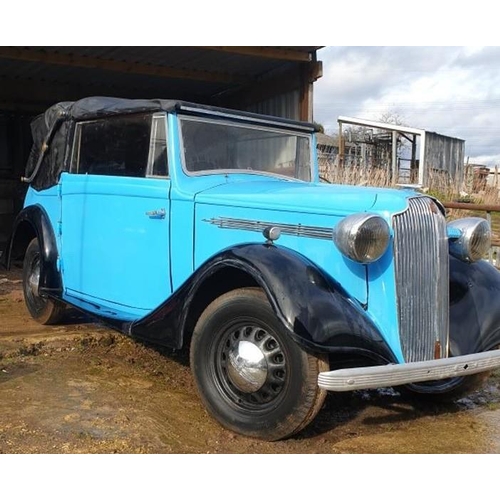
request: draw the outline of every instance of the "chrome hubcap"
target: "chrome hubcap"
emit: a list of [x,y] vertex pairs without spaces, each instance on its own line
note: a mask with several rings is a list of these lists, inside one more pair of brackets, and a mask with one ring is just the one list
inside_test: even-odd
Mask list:
[[37,262],[33,265],[33,267],[29,276],[28,283],[31,292],[34,297],[39,297],[39,292],[40,270],[40,264],[41,263]]
[[260,389],[264,384],[267,378],[268,366],[265,355],[257,345],[248,341],[244,340],[234,344],[233,348],[229,352],[227,369],[230,380],[238,389],[246,393],[251,393]]
[[221,337],[214,352],[215,356],[215,374],[220,390],[230,402],[239,408],[258,411],[271,404],[281,395],[286,383],[287,374],[286,357],[279,343],[273,334],[266,329],[255,324],[245,324],[239,323],[229,328]]

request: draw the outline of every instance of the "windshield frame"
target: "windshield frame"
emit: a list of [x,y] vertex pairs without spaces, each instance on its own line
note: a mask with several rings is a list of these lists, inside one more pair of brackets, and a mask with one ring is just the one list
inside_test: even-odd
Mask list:
[[[283,180],[309,183],[314,181],[314,143],[312,133],[298,130],[292,127],[268,126],[253,122],[250,120],[243,122],[230,119],[224,119],[214,116],[199,116],[199,115],[179,113],[177,117],[178,132],[180,147],[182,172],[189,177],[198,177],[212,175],[228,175],[230,174],[266,176]],[[229,126],[239,128],[273,132],[296,137],[307,138],[309,145],[309,180],[304,180],[293,176],[259,170],[237,169],[211,169],[196,171],[191,171],[187,169],[186,164],[184,138],[182,127],[182,120],[193,121],[212,124]]]

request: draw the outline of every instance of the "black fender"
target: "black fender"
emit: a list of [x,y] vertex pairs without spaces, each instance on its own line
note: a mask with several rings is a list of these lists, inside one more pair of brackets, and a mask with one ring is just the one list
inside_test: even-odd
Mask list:
[[500,346],[500,272],[487,262],[465,263],[454,257],[450,257],[450,355],[455,356],[483,352]]
[[[293,250],[269,244],[244,244],[227,249],[214,256],[200,267],[172,296],[146,317],[124,326],[125,332],[133,336],[179,349],[186,341],[186,327],[189,317],[195,315],[195,305],[207,282],[212,279],[210,290],[217,282],[216,277],[222,272],[240,273],[252,279],[253,286],[260,286],[265,292],[274,311],[292,338],[305,348],[314,352],[333,353],[346,353],[367,356],[379,362],[397,362],[396,358],[375,325],[368,317],[360,304],[350,297],[340,285],[308,259]],[[250,286],[244,283],[238,286]]]
[[56,297],[60,297],[62,293],[62,281],[60,272],[58,268],[58,253],[55,234],[47,213],[42,206],[35,204],[24,208],[17,216],[14,222],[12,234],[7,244],[5,255],[5,265],[7,269],[10,269],[12,259],[17,255],[23,255],[31,239],[37,237],[39,242],[41,253],[40,285],[39,286],[41,292]]

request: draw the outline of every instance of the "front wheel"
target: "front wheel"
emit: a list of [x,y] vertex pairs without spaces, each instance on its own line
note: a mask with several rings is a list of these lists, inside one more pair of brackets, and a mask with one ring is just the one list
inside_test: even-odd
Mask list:
[[271,441],[291,436],[302,429],[314,419],[324,401],[327,392],[317,387],[318,372],[329,370],[326,357],[312,355],[304,351],[291,338],[275,315],[263,291],[255,288],[243,288],[224,294],[207,307],[198,321],[192,337],[190,354],[191,368],[200,395],[210,414],[225,427],[241,434]]
[[406,385],[401,387],[401,391],[402,395],[412,399],[420,400],[425,402],[438,403],[442,402],[447,403],[461,398],[482,387],[489,376],[491,372],[484,372],[471,375],[446,379],[438,381],[424,382]]
[[39,294],[39,286],[41,267],[41,263],[39,243],[37,237],[30,242],[27,248],[23,264],[23,291],[26,307],[33,318],[42,325],[55,324],[60,320],[65,306],[61,303]]

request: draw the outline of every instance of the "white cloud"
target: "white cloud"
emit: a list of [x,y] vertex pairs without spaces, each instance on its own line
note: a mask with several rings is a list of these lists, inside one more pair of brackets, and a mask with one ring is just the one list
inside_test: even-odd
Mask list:
[[408,125],[464,139],[466,143],[466,154],[473,163],[484,163],[490,166],[500,163],[500,53],[500,48],[496,47],[328,47],[318,52],[319,59],[323,60],[324,76],[315,85],[315,120],[323,124],[327,130],[333,131],[337,129],[337,116],[344,115],[378,120],[386,112],[398,113]]

